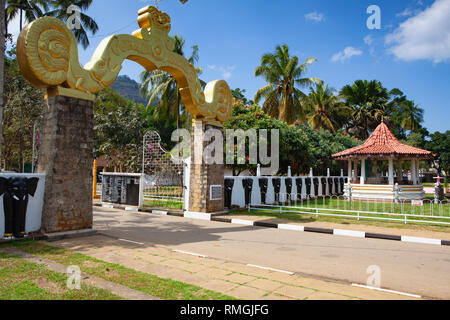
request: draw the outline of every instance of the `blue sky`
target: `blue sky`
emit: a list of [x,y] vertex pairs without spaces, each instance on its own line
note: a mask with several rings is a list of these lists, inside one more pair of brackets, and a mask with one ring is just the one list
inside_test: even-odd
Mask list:
[[[205,71],[201,78],[206,81],[225,79],[232,88],[246,89],[248,98],[252,99],[257,89],[265,85],[264,81],[254,77],[254,71],[264,53],[273,51],[276,45],[287,43],[292,53],[304,60],[312,55],[320,60],[309,68],[307,75],[321,78],[330,86],[337,89],[358,79],[379,80],[389,89],[396,87],[404,91],[407,96],[425,109],[425,125],[431,132],[450,130],[450,105],[449,101],[450,81],[450,0],[339,0],[283,0],[279,1],[257,0],[189,0],[184,6],[177,0],[162,0],[158,6],[172,17],[172,34],[181,34],[186,40],[186,54],[191,54],[191,45],[198,45],[200,50],[199,66]],[[80,59],[83,64],[88,62],[99,42],[110,34],[130,33],[138,28],[136,20],[138,10],[155,1],[131,0],[95,0],[88,13],[98,22],[100,30],[91,40],[91,46],[85,51],[80,48]],[[365,12],[370,5],[378,5],[381,10],[381,30],[368,30],[366,23],[370,15]],[[122,73],[138,81],[142,67],[132,62],[125,62]]]

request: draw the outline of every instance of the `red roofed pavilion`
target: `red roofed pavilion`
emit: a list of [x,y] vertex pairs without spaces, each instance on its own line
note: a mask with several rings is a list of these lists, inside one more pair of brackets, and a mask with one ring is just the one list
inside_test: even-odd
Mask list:
[[[349,182],[355,191],[360,190],[362,194],[373,195],[369,198],[380,198],[380,196],[375,196],[377,190],[381,191],[389,189],[389,186],[402,185],[401,190],[412,191],[408,198],[424,198],[423,188],[420,184],[419,177],[419,160],[430,160],[434,158],[431,152],[403,144],[399,142],[389,129],[386,124],[382,123],[376,129],[367,141],[362,145],[333,155],[333,159],[343,161],[348,160],[348,172]],[[388,179],[383,178],[381,173],[377,170],[377,161],[389,161],[389,170]],[[411,165],[411,170],[410,181],[404,180],[403,173],[403,165],[405,161],[410,161]],[[366,174],[366,160],[372,160],[372,173],[374,177],[367,178]],[[394,160],[398,163],[396,179],[394,173]],[[361,174],[358,182],[358,162],[361,162]],[[376,187],[383,185],[388,188],[381,189]],[[411,195],[416,192],[420,193],[416,195]]]

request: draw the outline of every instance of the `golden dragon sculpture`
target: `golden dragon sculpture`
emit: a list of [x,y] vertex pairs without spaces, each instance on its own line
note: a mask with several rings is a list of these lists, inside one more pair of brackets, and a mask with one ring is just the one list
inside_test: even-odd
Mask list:
[[147,71],[162,70],[171,74],[177,81],[183,102],[188,111],[197,119],[204,119],[211,122],[225,122],[231,115],[232,109],[231,105],[232,101],[230,88],[225,81],[219,80],[208,83],[203,93],[197,73],[192,64],[182,56],[174,52],[174,42],[168,35],[171,28],[171,21],[169,16],[151,5],[140,10],[138,14],[138,23],[140,28],[131,35],[115,35],[105,38],[96,49],[90,62],[83,67],[79,64],[78,47],[77,42],[73,33],[61,20],[50,17],[43,17],[29,24],[20,34],[17,45],[19,66],[23,75],[34,85],[40,88],[45,88],[49,92],[58,88],[89,96],[109,86],[115,81],[121,70],[124,60],[132,60],[143,66]]

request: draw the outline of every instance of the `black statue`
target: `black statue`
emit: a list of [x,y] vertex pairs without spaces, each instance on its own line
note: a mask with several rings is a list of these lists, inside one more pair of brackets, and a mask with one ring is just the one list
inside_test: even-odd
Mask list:
[[7,179],[7,178],[0,177],[0,196],[4,195],[3,201],[5,220],[5,237],[11,237],[22,238],[26,235],[25,228],[26,218],[29,196],[34,197],[39,182],[39,178],[29,178],[15,177]]
[[259,180],[259,184],[261,195],[261,202],[262,204],[266,204],[266,202],[267,196],[266,198],[268,187],[268,179],[266,178],[260,178]]
[[247,206],[250,204],[251,200],[252,191],[253,187],[253,180],[251,179],[243,179],[243,181],[242,182],[245,194],[245,205]]
[[225,190],[225,200],[224,198],[225,207],[231,209],[232,205],[232,195],[234,184],[234,179],[225,179],[225,184],[224,182]]
[[280,203],[280,197],[281,183],[281,179],[279,178],[273,178],[272,180],[272,184],[274,188],[275,198],[275,202],[276,204]]

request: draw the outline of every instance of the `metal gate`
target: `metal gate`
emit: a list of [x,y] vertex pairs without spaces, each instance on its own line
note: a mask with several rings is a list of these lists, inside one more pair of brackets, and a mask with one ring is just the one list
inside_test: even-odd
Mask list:
[[142,164],[143,182],[143,205],[147,207],[169,209],[183,209],[183,201],[184,187],[183,172],[184,166],[183,162],[173,158],[170,152],[166,151],[161,145],[161,138],[157,131],[149,131],[144,135],[143,144],[143,160]]

